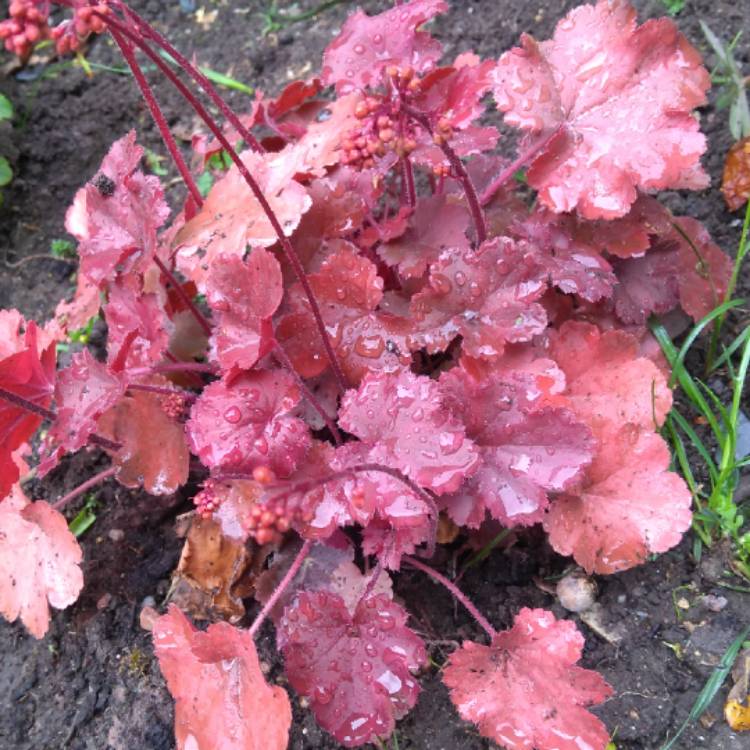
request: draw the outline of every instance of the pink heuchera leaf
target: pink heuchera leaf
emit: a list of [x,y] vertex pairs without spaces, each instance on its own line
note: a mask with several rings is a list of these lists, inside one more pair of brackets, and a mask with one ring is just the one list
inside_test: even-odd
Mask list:
[[611,441],[623,425],[630,423],[648,429],[653,429],[662,423],[672,404],[672,395],[667,385],[665,376],[652,361],[639,355],[640,344],[636,337],[621,330],[602,331],[592,324],[569,321],[551,336],[550,354],[564,372],[567,380],[567,397],[571,408],[592,430],[599,441],[604,444]]
[[418,27],[438,14],[447,11],[448,6],[445,0],[412,0],[370,18],[360,10],[350,15],[344,24],[339,35],[325,50],[321,77],[325,85],[335,85],[338,94],[361,88],[376,87],[381,83],[385,66],[412,67],[416,72],[424,72],[434,65],[442,53],[442,45],[425,32],[417,31]]
[[367,460],[397,468],[421,486],[440,494],[456,490],[464,478],[475,470],[479,462],[478,453],[472,441],[466,438],[464,425],[445,407],[439,385],[428,377],[415,375],[406,370],[396,373],[374,373],[366,376],[357,391],[351,390],[344,395],[339,413],[339,422],[342,428],[359,437],[368,447]]
[[667,445],[659,435],[631,424],[626,425],[606,442],[602,443],[588,472],[586,482],[581,492],[557,498],[552,504],[544,523],[552,545],[560,554],[571,555],[589,572],[612,573],[643,563],[650,553],[664,552],[678,544],[692,522],[691,495],[684,481],[669,469],[670,455]]
[[[347,477],[327,484],[315,503],[309,497],[308,504],[314,507],[312,518],[302,531],[307,536],[313,538],[329,538],[338,528],[357,523],[364,527],[363,551],[367,554],[376,555],[385,567],[398,570],[403,554],[413,554],[419,544],[434,544],[437,511],[432,500],[403,481],[383,471],[357,471],[355,476]],[[338,448],[330,461],[330,468],[335,471],[341,471],[373,461],[373,452],[367,444],[353,443]]]
[[49,627],[49,605],[59,609],[67,607],[76,600],[83,586],[83,577],[80,567],[82,552],[64,517],[46,502],[29,502],[18,485],[14,485],[8,498],[0,504],[0,613],[10,622],[20,618],[35,638],[43,638]]
[[108,328],[107,347],[109,365],[118,370],[139,367],[149,367],[159,361],[169,345],[170,337],[174,327],[168,318],[159,297],[154,293],[141,293],[140,284],[135,285],[119,279],[109,284],[109,299],[103,310]]
[[429,284],[411,299],[411,311],[416,323],[416,330],[411,337],[412,349],[424,347],[431,353],[446,349],[456,336],[463,335],[463,351],[474,357],[493,360],[501,356],[507,343],[528,341],[535,335],[543,332],[547,323],[547,317],[543,307],[537,302],[546,289],[546,270],[538,260],[536,252],[524,243],[501,237],[484,243],[478,250],[468,249],[464,253],[444,252],[430,268]]
[[380,245],[377,251],[381,259],[391,266],[397,266],[400,274],[403,278],[420,277],[425,273],[428,265],[435,262],[442,253],[466,253],[470,248],[466,232],[471,222],[471,217],[467,209],[458,203],[449,200],[445,193],[419,199],[413,215],[409,218],[408,230],[398,238]]
[[508,123],[534,133],[561,127],[560,136],[536,158],[528,172],[528,183],[538,191],[541,201],[556,212],[576,210],[587,219],[613,218],[625,215],[637,197],[636,189],[654,190],[681,187],[705,187],[708,181],[698,162],[707,145],[691,110],[705,103],[710,80],[697,51],[682,37],[673,21],[666,19],[651,20],[637,27],[635,10],[624,0],[600,0],[595,6],[583,5],[573,10],[558,24],[553,39],[540,44],[523,35],[521,46],[502,55],[495,73],[494,95]]
[[[142,486],[149,494],[162,495],[171,494],[187,481],[189,465],[189,453],[182,424],[169,416],[162,407],[160,395],[142,391],[135,391],[130,395],[121,398],[115,406],[100,417],[98,424],[98,432],[123,446],[113,456],[113,462],[118,469],[116,477],[120,483],[127,487],[134,488]],[[169,382],[161,378],[154,381],[162,387]]]
[[536,381],[548,376],[520,378],[515,382],[500,373],[478,382],[461,368],[454,368],[441,376],[440,385],[452,412],[462,415],[467,426],[467,434],[478,446],[482,459],[481,467],[452,495],[442,499],[442,505],[459,525],[479,526],[485,517],[485,510],[506,526],[533,524],[542,520],[549,493],[558,493],[575,485],[592,458],[594,442],[590,431],[569,409],[534,403],[541,393]]
[[[264,211],[234,164],[224,176],[214,184],[198,214],[185,224],[176,237],[178,268],[204,291],[207,271],[221,254],[244,256],[247,245],[269,247],[277,242],[277,235]],[[297,166],[279,154],[261,154],[251,151],[241,153],[242,161],[256,181],[278,219],[284,234],[290,236],[311,204],[306,189],[293,179]]]
[[91,433],[95,431],[98,418],[117,403],[124,393],[126,384],[120,376],[111,372],[106,365],[95,360],[88,349],[74,354],[72,364],[59,372],[55,386],[55,399],[57,411],[57,417],[50,430],[49,435],[53,441],[67,452],[74,452],[85,445]]
[[360,602],[352,615],[338,594],[323,592],[303,592],[285,611],[279,627],[278,640],[284,654],[286,671],[291,685],[309,700],[318,723],[346,747],[355,747],[390,736],[397,720],[406,714],[416,703],[420,688],[413,675],[427,660],[423,641],[406,626],[407,613],[385,595],[371,596]]
[[192,450],[207,467],[250,472],[256,467],[267,466],[280,477],[288,477],[305,457],[311,445],[310,431],[303,421],[289,414],[301,400],[299,390],[291,375],[282,370],[243,373],[231,382],[217,381],[207,386],[193,406],[186,428]]
[[153,630],[154,648],[170,692],[175,699],[175,736],[178,750],[194,750],[220,747],[224,750],[286,750],[291,719],[291,706],[286,693],[281,687],[268,685],[262,672],[254,642],[249,633],[223,622],[210,625],[205,632],[197,631],[181,611],[172,604],[167,614],[156,619]]
[[261,358],[270,352],[274,344],[271,318],[280,304],[283,294],[283,282],[280,265],[273,254],[261,248],[255,248],[245,260],[236,255],[220,255],[211,266],[206,283],[206,293],[208,304],[219,317],[211,342],[213,357],[225,371],[233,368],[250,369]]
[[[49,408],[54,388],[56,351],[54,342],[50,341],[40,351],[40,339],[47,339],[34,322],[30,320],[22,337],[18,336],[11,346],[5,345],[6,351],[13,351],[0,361],[0,388],[12,396],[18,396],[42,408]],[[0,500],[6,495],[19,476],[19,468],[11,455],[32,436],[42,421],[42,417],[0,398]],[[23,319],[19,317],[14,323],[19,324]]]
[[55,310],[55,320],[60,327],[61,331],[66,335],[87,325],[88,321],[97,315],[101,305],[99,288],[87,278],[84,274],[80,273],[77,277],[77,285],[73,298],[68,302],[61,299]]
[[136,143],[134,130],[114,143],[101,165],[99,174],[88,184],[77,192],[73,203],[66,215],[66,229],[78,239],[82,273],[99,286],[108,281],[118,272],[143,271],[151,261],[157,245],[157,231],[169,216],[169,209],[163,197],[163,191],[158,177],[144,175],[138,168],[144,151]]
[[463,718],[476,724],[481,734],[510,750],[529,750],[551,748],[558,750],[604,750],[610,736],[603,723],[585,708],[602,702],[612,694],[611,688],[598,673],[575,665],[582,655],[584,639],[572,621],[557,621],[553,614],[544,610],[523,608],[516,617],[512,629],[497,633],[489,646],[468,641],[450,655],[442,679],[450,691],[451,699]]

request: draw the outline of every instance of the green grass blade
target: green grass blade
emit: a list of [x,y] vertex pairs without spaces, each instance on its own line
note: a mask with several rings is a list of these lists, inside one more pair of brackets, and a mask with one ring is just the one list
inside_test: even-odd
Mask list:
[[677,351],[668,333],[662,324],[657,322],[651,322],[651,328],[652,332],[659,343],[669,363],[674,369],[678,382],[694,406],[707,421],[719,441],[721,442],[724,432],[714,413],[704,398],[695,382],[682,363],[677,362]]
[[732,668],[745,640],[750,634],[750,625],[744,629],[727,650],[697,698],[688,716],[676,733],[667,743],[662,746],[661,750],[671,750],[689,725],[699,719],[709,706],[718,693]]
[[[255,89],[231,77],[208,68],[200,66],[198,68],[211,82],[229,89],[236,90],[247,94],[251,96],[255,94]],[[173,65],[177,65],[176,61],[166,52],[160,49],[159,55],[168,62]]]
[[[729,310],[744,304],[746,300],[742,299],[733,299],[725,302],[715,308],[695,325],[681,346],[676,356],[675,363],[671,365],[675,368],[677,362],[682,366],[686,356],[690,348],[697,338],[709,324],[719,317],[724,315]],[[675,371],[673,372],[668,385],[673,388],[676,381]]]
[[709,472],[713,484],[717,481],[719,472],[716,464],[705,445],[693,428],[683,415],[676,411],[672,411],[670,416],[687,436],[704,461]]

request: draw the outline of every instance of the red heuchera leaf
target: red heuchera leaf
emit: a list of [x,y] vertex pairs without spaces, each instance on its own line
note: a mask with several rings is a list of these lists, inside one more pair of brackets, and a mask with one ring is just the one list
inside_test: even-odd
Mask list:
[[439,68],[427,74],[422,80],[413,104],[419,111],[429,114],[434,121],[442,117],[454,130],[463,130],[484,114],[485,108],[480,100],[490,88],[492,81],[492,74],[495,64],[490,60],[482,61],[473,53],[464,53],[455,60],[453,67]]
[[495,634],[490,647],[468,641],[450,656],[442,678],[450,691],[451,699],[463,718],[476,724],[481,734],[492,739],[509,750],[529,750],[547,748],[559,750],[604,750],[610,738],[605,725],[584,707],[600,703],[612,694],[612,690],[598,673],[575,665],[582,655],[584,640],[572,621],[557,621],[553,614],[544,610],[523,608],[516,617],[512,628]]
[[286,609],[279,628],[278,640],[284,654],[286,672],[293,688],[308,698],[319,724],[346,747],[355,747],[389,737],[397,721],[415,705],[420,688],[413,675],[427,660],[423,641],[406,626],[407,613],[385,595],[371,596],[361,602],[352,615],[340,595],[324,592],[304,593]]
[[274,342],[271,318],[280,304],[283,294],[283,283],[280,265],[273,254],[261,248],[255,248],[246,260],[236,255],[220,255],[211,266],[206,283],[206,296],[211,309],[220,316],[211,341],[213,357],[225,371],[233,368],[249,369],[273,348]]
[[671,407],[672,397],[664,375],[652,361],[639,355],[640,344],[636,337],[621,330],[602,331],[592,324],[568,321],[551,336],[550,354],[565,373],[567,381],[567,395],[571,408],[591,429],[602,444],[610,443],[623,425],[630,423],[648,429],[654,429],[654,418],[660,426]]
[[732,273],[733,263],[731,258],[713,242],[704,226],[697,220],[687,217],[675,218],[675,223],[683,232],[674,231],[673,234],[678,243],[679,261],[678,280],[680,303],[683,309],[696,321],[703,317],[720,304],[724,297]]
[[579,494],[561,497],[553,502],[544,523],[552,545],[559,553],[573,556],[588,572],[613,573],[643,563],[649,554],[667,551],[678,543],[691,524],[691,495],[683,480],[669,469],[670,455],[667,445],[659,435],[631,424],[626,425],[601,445],[593,463],[588,471],[586,484]]
[[466,232],[471,222],[471,217],[467,209],[458,203],[450,200],[445,193],[419,199],[413,215],[410,218],[408,228],[399,238],[383,244],[377,250],[379,256],[390,266],[397,266],[400,274],[403,278],[420,277],[425,273],[427,266],[435,262],[442,253],[454,253],[463,254],[470,250]]
[[445,0],[412,0],[370,18],[360,10],[350,15],[344,24],[339,35],[325,50],[321,77],[325,85],[335,85],[338,94],[360,88],[377,87],[383,79],[383,70],[390,65],[413,68],[417,72],[423,72],[432,67],[442,54],[442,45],[425,32],[417,31],[418,27],[438,14],[447,11],[448,6]]
[[655,247],[645,255],[614,262],[614,267],[618,281],[613,294],[614,309],[618,318],[625,323],[643,325],[652,313],[665,314],[679,305],[679,287],[676,274],[677,256],[673,242],[666,247]]
[[120,376],[111,372],[106,365],[95,360],[87,348],[73,356],[72,364],[58,373],[55,389],[55,399],[57,411],[57,417],[49,432],[50,438],[67,452],[74,452],[85,445],[91,433],[95,431],[98,418],[106,411],[113,407],[124,393],[126,384]]
[[467,435],[477,443],[483,462],[476,473],[465,482],[455,494],[443,499],[442,505],[459,525],[479,526],[485,517],[485,510],[506,526],[533,524],[542,520],[544,511],[548,504],[548,493],[558,493],[573,486],[581,478],[582,469],[592,461],[593,441],[590,430],[567,409],[534,404],[540,393],[537,381],[549,378],[544,375],[511,382],[500,373],[478,382],[460,368],[454,368],[441,376],[440,385],[452,412],[462,415],[467,426]]
[[67,607],[76,600],[83,586],[83,577],[80,567],[82,552],[64,517],[60,513],[45,502],[29,502],[18,485],[13,485],[10,497],[0,503],[0,612],[10,623],[19,617],[35,638],[43,638],[49,627],[49,605],[59,609]]
[[99,286],[108,281],[118,272],[143,271],[151,261],[157,245],[157,231],[168,217],[169,212],[158,177],[144,175],[138,168],[144,150],[136,145],[134,130],[127,135],[114,143],[102,163],[98,176],[78,192],[66,216],[66,229],[78,239],[82,273]]
[[[54,342],[49,342],[41,352],[39,345],[40,332],[32,320],[27,324],[24,336],[13,343],[12,349],[23,346],[0,361],[0,388],[9,393],[27,400],[40,407],[48,408],[51,402],[55,378],[55,363],[56,355]],[[12,454],[32,436],[42,421],[41,417],[0,398],[0,500],[6,495],[19,476],[18,466],[13,460]],[[18,317],[17,324],[23,319]]]
[[636,198],[636,188],[653,190],[676,187],[705,187],[707,180],[698,163],[706,142],[691,111],[704,103],[710,80],[699,55],[669,19],[650,20],[638,28],[634,9],[624,0],[600,0],[595,6],[585,5],[576,8],[558,24],[553,39],[540,44],[524,35],[521,46],[502,55],[495,73],[494,97],[509,123],[534,133],[562,126],[560,137],[536,158],[528,172],[528,183],[538,191],[542,202],[557,212],[576,209],[588,219],[623,217]]
[[135,285],[125,280],[119,279],[109,284],[109,299],[103,310],[108,328],[107,348],[109,365],[118,370],[139,367],[149,367],[159,361],[169,345],[170,337],[174,327],[168,319],[161,301],[156,293],[140,293],[140,281]]
[[503,354],[506,343],[527,341],[545,330],[547,318],[543,307],[536,302],[546,290],[546,271],[531,248],[523,243],[504,237],[485,242],[478,250],[468,249],[464,253],[446,252],[431,266],[428,286],[412,298],[411,310],[418,328],[411,338],[413,349],[424,347],[431,353],[446,349],[457,335],[463,336],[463,350],[471,356],[492,360]]
[[[162,407],[160,395],[142,391],[134,391],[131,395],[125,396],[111,409],[103,414],[98,423],[98,432],[123,446],[113,456],[113,462],[118,468],[117,479],[123,486],[134,488],[142,486],[149,494],[160,495],[171,494],[187,481],[189,465],[189,453],[182,424],[169,416]],[[162,386],[168,385],[168,381],[160,379],[154,383]]]
[[300,392],[291,375],[281,370],[248,372],[237,377],[229,384],[219,380],[207,386],[192,408],[190,419],[186,427],[192,451],[210,468],[246,472],[260,466],[267,466],[279,477],[288,477],[304,458],[311,445],[310,432],[303,421],[288,414],[300,402]]
[[[329,242],[330,253],[322,263],[319,271],[309,275],[309,281],[320,307],[323,318],[347,379],[356,386],[368,370],[389,372],[397,370],[410,361],[406,355],[406,337],[410,329],[409,321],[389,313],[374,312],[383,297],[383,279],[378,275],[375,263],[357,254],[355,246],[342,241]],[[280,320],[276,330],[277,337],[300,374],[304,377],[313,377],[326,370],[328,363],[319,334],[306,296],[299,283],[291,288],[285,314]]]
[[423,487],[440,494],[457,490],[464,478],[475,470],[479,462],[478,453],[472,441],[466,438],[464,426],[445,406],[438,383],[427,377],[415,375],[408,370],[397,373],[374,373],[366,376],[357,391],[351,390],[344,395],[339,413],[339,422],[342,428],[360,438],[368,448],[366,461],[383,464],[398,469]]
[[196,630],[182,612],[173,605],[166,614],[157,619],[153,629],[154,648],[170,692],[175,699],[175,734],[178,750],[191,750],[220,747],[224,750],[286,750],[291,719],[291,708],[288,697],[282,688],[268,685],[261,670],[253,638],[248,633],[223,622],[210,625],[204,633]]
[[580,237],[575,218],[569,215],[560,216],[541,208],[522,221],[514,223],[512,230],[515,235],[530,242],[539,249],[541,261],[548,271],[551,283],[567,294],[577,294],[585,300],[592,302],[611,296],[617,281],[610,265],[596,246]]
[[[234,164],[224,176],[214,184],[201,209],[177,234],[175,242],[178,247],[177,260],[179,269],[203,290],[208,269],[214,265],[219,254],[244,256],[247,245],[268,247],[276,243],[278,238],[268,218]],[[291,235],[311,202],[304,187],[292,179],[297,167],[281,154],[262,154],[251,151],[241,153],[242,160],[255,179],[277,217],[286,236]]]

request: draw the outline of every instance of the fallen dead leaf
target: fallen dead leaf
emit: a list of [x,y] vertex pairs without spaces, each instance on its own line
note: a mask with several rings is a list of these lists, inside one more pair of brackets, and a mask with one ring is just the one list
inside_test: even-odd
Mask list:
[[750,731],[750,648],[745,648],[739,655],[732,671],[734,685],[729,693],[724,711],[727,722],[734,731]]

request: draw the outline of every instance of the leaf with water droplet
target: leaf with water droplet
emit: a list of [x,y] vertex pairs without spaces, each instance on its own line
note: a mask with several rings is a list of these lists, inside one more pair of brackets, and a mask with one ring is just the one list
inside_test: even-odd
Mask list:
[[451,699],[464,719],[475,723],[482,735],[511,750],[529,750],[533,748],[554,748],[565,750],[604,748],[610,736],[603,723],[585,708],[602,702],[612,694],[611,687],[595,672],[575,665],[582,655],[584,639],[572,622],[557,620],[550,611],[523,608],[517,615],[512,628],[495,634],[490,646],[467,641],[451,654],[443,671],[443,681],[450,691]]
[[346,747],[354,747],[388,737],[393,731],[396,720],[401,718],[415,705],[420,689],[412,675],[427,661],[423,641],[406,626],[407,613],[385,595],[369,596],[351,612],[338,594],[319,592],[303,592],[285,611],[279,626],[278,639],[285,658],[285,669],[291,685],[300,693],[308,697],[319,724]]

